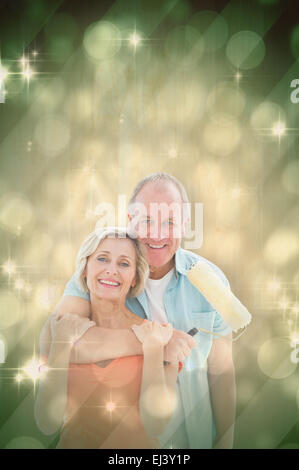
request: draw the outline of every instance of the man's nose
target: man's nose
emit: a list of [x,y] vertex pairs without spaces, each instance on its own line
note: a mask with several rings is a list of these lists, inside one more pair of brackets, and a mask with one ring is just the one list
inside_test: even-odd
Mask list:
[[149,234],[149,238],[151,238],[157,240],[161,240],[169,237],[169,227],[157,222],[155,224],[154,222],[150,228]]

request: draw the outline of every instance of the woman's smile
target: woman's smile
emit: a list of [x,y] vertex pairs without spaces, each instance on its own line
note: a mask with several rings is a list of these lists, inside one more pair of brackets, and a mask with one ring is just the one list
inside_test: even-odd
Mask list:
[[107,288],[116,288],[120,286],[121,284],[118,282],[112,279],[104,278],[100,279],[98,279],[98,282],[102,285]]

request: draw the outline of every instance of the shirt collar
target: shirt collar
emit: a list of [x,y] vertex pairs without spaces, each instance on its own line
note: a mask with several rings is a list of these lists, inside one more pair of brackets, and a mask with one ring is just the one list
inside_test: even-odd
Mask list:
[[175,254],[175,273],[177,278],[177,273],[179,273],[183,275],[186,275],[187,272],[190,268],[189,264],[186,261],[186,259],[184,255],[183,250],[179,247]]

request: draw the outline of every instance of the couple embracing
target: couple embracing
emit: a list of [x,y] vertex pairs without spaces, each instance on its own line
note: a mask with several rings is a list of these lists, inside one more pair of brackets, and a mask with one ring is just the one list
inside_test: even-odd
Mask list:
[[[41,376],[35,408],[36,422],[43,433],[50,435],[60,431],[59,448],[181,448],[232,448],[235,410],[235,382],[231,343],[231,328],[198,290],[188,280],[186,273],[201,256],[180,247],[188,217],[183,208],[189,201],[183,184],[167,173],[155,173],[138,182],[129,203],[129,228],[109,228],[92,232],[83,243],[77,255],[76,271],[66,287],[63,297],[43,327],[40,339],[41,360],[47,370]],[[222,336],[198,333],[194,338],[186,333],[193,327],[201,327]],[[205,260],[227,286],[228,281],[218,267]],[[162,208],[154,218],[150,208],[153,203]],[[181,215],[172,209],[176,206],[181,207]],[[136,205],[144,208],[143,213],[135,210]]]

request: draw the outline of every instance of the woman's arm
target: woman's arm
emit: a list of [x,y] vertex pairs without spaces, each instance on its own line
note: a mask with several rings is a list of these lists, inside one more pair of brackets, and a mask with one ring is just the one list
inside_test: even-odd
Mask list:
[[162,346],[158,347],[154,346],[144,348],[144,360],[141,393],[139,406],[141,419],[146,430],[150,437],[154,438],[160,435],[164,430],[173,415],[175,404],[175,387],[178,371],[178,365],[172,364],[165,366],[163,365],[164,355]]
[[175,402],[175,387],[178,370],[178,364],[170,364],[164,367],[164,346],[169,341],[173,331],[172,326],[169,324],[165,327],[155,322],[147,322],[137,327],[132,328],[142,343],[144,357],[143,370],[141,392],[139,404],[140,415],[145,429],[150,437],[154,438],[161,434],[171,418],[174,410]]
[[67,389],[68,371],[71,349],[72,345],[68,344],[53,343],[50,349],[50,353],[48,359],[47,370],[40,376],[38,392],[35,404],[35,417],[38,428],[46,435],[50,435],[58,431],[62,423],[67,403]]
[[[60,319],[57,315],[53,315],[49,323],[52,341],[48,358],[46,370],[41,374],[40,379],[37,397],[35,404],[35,417],[38,427],[44,434],[49,435],[53,434],[58,431],[63,421],[67,403],[67,393],[68,371],[73,343],[85,333],[94,323],[85,318],[81,318],[76,315],[71,314],[67,314]],[[43,351],[40,355],[44,356]]]

